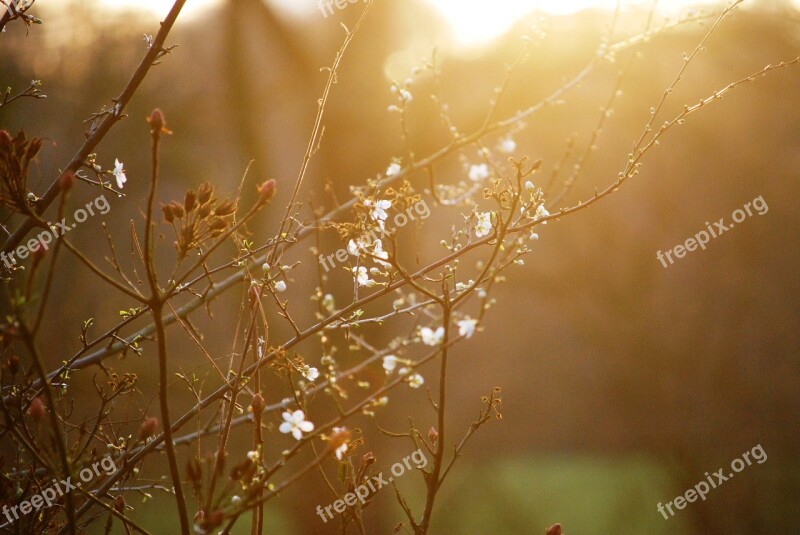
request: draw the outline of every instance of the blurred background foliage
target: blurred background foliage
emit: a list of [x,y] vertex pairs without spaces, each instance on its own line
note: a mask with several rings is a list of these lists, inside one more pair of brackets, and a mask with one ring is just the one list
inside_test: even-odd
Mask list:
[[[561,521],[569,535],[597,533],[666,533],[736,534],[800,532],[800,356],[797,204],[800,174],[800,72],[795,67],[743,87],[670,133],[646,162],[642,174],[598,206],[542,229],[532,257],[496,290],[497,303],[474,342],[459,348],[452,370],[452,420],[462,430],[478,415],[479,396],[502,385],[504,420],[479,432],[442,493],[434,533],[542,533],[547,525]],[[207,179],[233,195],[251,158],[248,186],[272,176],[283,186],[274,207],[287,198],[298,168],[324,77],[318,68],[330,63],[343,36],[338,18],[352,27],[361,3],[324,19],[318,11],[301,18],[261,0],[231,0],[179,24],[169,41],[179,45],[147,79],[128,110],[130,118],[114,128],[97,153],[107,169],[116,157],[125,162],[129,177],[125,199],[113,199],[108,221],[122,249],[127,248],[128,220],[141,218],[148,176],[148,132],[144,117],[156,106],[163,108],[174,134],[164,143],[162,200],[166,201]],[[391,78],[402,80],[438,44],[444,94],[455,122],[464,133],[480,127],[493,90],[520,49],[519,36],[534,23],[549,33],[514,77],[500,118],[539,100],[577,73],[594,53],[610,20],[609,11],[592,10],[565,17],[529,16],[500,38],[479,48],[461,49],[447,40],[443,21],[423,3],[379,1],[346,56],[328,111],[324,141],[305,187],[317,206],[331,206],[325,182],[343,199],[350,186],[383,171],[391,158],[404,153],[396,117],[388,112]],[[88,1],[41,3],[42,27],[10,26],[3,38],[0,84],[22,90],[34,78],[43,80],[47,100],[18,102],[0,112],[1,127],[48,140],[31,177],[34,188],[45,188],[82,142],[86,119],[119,92],[145,50],[142,34],[157,31],[157,15],[109,10]],[[797,56],[800,15],[785,2],[753,2],[723,24],[673,96],[667,116],[761,67]],[[643,46],[622,86],[624,92],[582,177],[563,204],[572,204],[613,181],[655,103],[707,26],[694,24],[659,35]],[[545,178],[561,158],[567,137],[577,135],[577,148],[585,145],[620,68],[604,64],[557,106],[548,107],[515,136],[519,154],[545,159]],[[107,327],[130,302],[97,289],[96,282],[82,272],[63,270],[55,282],[61,305],[52,311],[45,347],[53,365],[78,348],[79,324],[88,317]],[[268,508],[268,533],[335,533],[313,511],[332,499],[311,477]],[[655,252],[668,249],[761,194],[770,209],[665,270]],[[759,443],[770,456],[665,522],[655,509]],[[447,142],[429,100],[431,78],[416,81],[410,125],[415,153],[426,156]],[[196,312],[196,325],[215,333],[207,346],[221,355],[231,348],[237,309],[224,301],[213,305],[213,319]],[[397,394],[377,420],[384,429],[404,430],[408,414],[424,414],[424,395]],[[153,350],[146,342],[144,354],[109,363],[140,374],[143,406],[155,399]],[[402,517],[391,492],[383,492],[367,514],[369,533],[386,533]],[[384,469],[412,450],[380,437],[371,422],[359,422]],[[418,247],[434,253],[456,211],[449,207],[430,219]],[[201,359],[183,333],[173,332],[173,362],[191,371]],[[301,246],[309,279],[296,275],[291,294],[298,303],[313,290],[314,258]],[[73,239],[101,256],[105,246],[98,224],[87,224]],[[622,14],[620,35],[642,29],[647,11],[631,9]],[[443,182],[464,180],[462,165],[453,159],[436,168]],[[272,232],[280,210],[273,210],[250,229],[262,240]],[[73,395],[91,384],[92,370],[79,373]],[[333,276],[337,294],[347,296],[348,278]],[[174,414],[192,403],[176,389]],[[375,328],[361,333],[377,343],[390,337]],[[136,506],[152,523],[160,509]],[[325,251],[340,248],[335,236],[326,234]],[[164,236],[164,256],[170,258],[171,237]],[[273,341],[291,334],[276,325]],[[154,533],[172,532],[169,518]],[[423,190],[428,179],[420,174],[413,182]],[[97,193],[78,187],[88,201]],[[414,489],[411,475],[399,484]],[[152,497],[173,507],[168,496]]]

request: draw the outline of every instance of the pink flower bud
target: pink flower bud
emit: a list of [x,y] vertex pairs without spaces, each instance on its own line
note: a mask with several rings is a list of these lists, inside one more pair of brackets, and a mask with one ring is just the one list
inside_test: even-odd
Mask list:
[[153,435],[159,424],[159,420],[155,417],[151,417],[145,419],[140,426],[139,435],[140,440],[143,440],[152,435]]
[[277,184],[274,179],[270,179],[258,186],[257,190],[259,195],[259,202],[263,204],[269,201],[274,195],[276,190]]
[[43,401],[38,396],[32,400],[30,405],[27,410],[27,414],[33,419],[37,421],[41,420],[45,415],[47,411]]
[[221,525],[225,518],[225,513],[221,510],[216,510],[209,515],[205,527],[209,529],[213,529]]
[[13,143],[13,139],[7,130],[2,129],[4,130],[0,130],[0,145],[8,148],[12,147]]
[[147,119],[147,121],[150,126],[152,133],[160,133],[162,132],[167,133],[168,131],[166,128],[166,121],[163,113],[159,108],[155,108]]

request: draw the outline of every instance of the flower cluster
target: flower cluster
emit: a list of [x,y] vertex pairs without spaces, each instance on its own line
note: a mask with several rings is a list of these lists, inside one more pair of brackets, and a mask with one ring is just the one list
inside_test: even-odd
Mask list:
[[192,250],[201,246],[206,240],[215,238],[222,234],[230,223],[231,216],[235,213],[236,207],[234,201],[226,200],[218,204],[218,200],[214,196],[214,186],[205,181],[196,192],[190,189],[186,193],[183,202],[174,201],[161,207],[166,222],[172,224],[176,237],[175,245],[178,252],[179,258],[183,258]]

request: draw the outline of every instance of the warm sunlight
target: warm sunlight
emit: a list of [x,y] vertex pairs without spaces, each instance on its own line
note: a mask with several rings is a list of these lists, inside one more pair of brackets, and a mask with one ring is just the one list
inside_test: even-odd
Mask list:
[[[461,45],[478,46],[485,44],[504,33],[522,17],[537,10],[552,15],[565,15],[592,8],[604,8],[612,11],[617,4],[617,0],[491,0],[491,2],[472,0],[423,0],[441,13],[448,25],[456,42]],[[174,0],[99,0],[102,5],[111,9],[143,9],[156,13],[160,16],[166,15]],[[713,5],[720,5],[720,1],[708,0],[662,0],[658,5],[658,12],[663,15],[673,16],[692,8]],[[317,9],[320,0],[264,0],[280,9],[292,12],[299,16],[313,16]],[[190,16],[203,12],[211,6],[219,4],[221,0],[190,0],[184,8],[184,13]],[[654,0],[621,0],[622,8],[651,5]],[[795,5],[800,5],[800,0],[794,0]]]
[[[106,8],[117,9],[142,9],[150,11],[157,14],[161,17],[165,16],[174,2],[170,0],[100,0],[100,4]],[[217,4],[219,0],[190,0],[186,4],[183,10],[186,15],[191,15],[196,14],[213,5]]]
[[[560,15],[574,13],[587,8],[601,8],[614,9],[617,4],[616,0],[493,0],[491,5],[485,2],[458,0],[425,0],[441,12],[451,27],[455,38],[461,44],[474,45],[484,43],[504,33],[520,18],[531,12],[538,10],[554,15]],[[704,3],[697,0],[671,0],[667,2],[661,2],[659,10],[665,13],[673,14],[682,9]],[[622,0],[622,8],[634,5],[648,5],[652,0]]]
[[[570,14],[585,9],[598,7],[612,9],[616,6],[616,0],[494,0],[490,3],[484,1],[466,0],[424,0],[440,12],[447,22],[457,43],[465,45],[478,45],[483,44],[504,33],[518,20],[529,13],[538,10],[554,15]],[[100,0],[101,4],[111,9],[123,9],[140,8],[156,13],[160,16],[166,14],[173,3],[173,0]],[[308,15],[315,12],[319,0],[269,0],[270,3],[282,9],[290,10],[301,15]],[[660,3],[659,12],[673,14],[683,9],[702,4],[702,0],[668,0]],[[218,4],[220,0],[192,0],[185,5],[184,12],[189,15],[200,13],[212,5]],[[650,4],[653,0],[622,0],[622,7]]]

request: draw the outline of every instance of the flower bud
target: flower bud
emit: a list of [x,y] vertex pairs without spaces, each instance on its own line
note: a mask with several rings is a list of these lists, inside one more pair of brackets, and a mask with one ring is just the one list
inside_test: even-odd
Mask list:
[[377,462],[372,451],[365,453],[362,457],[362,464],[365,468]]
[[218,216],[222,217],[230,215],[235,212],[236,208],[234,203],[230,200],[226,200],[214,210],[214,214]]
[[139,434],[139,439],[144,440],[149,436],[153,435],[159,423],[158,419],[154,417],[150,417],[145,419],[142,423],[140,427]]
[[195,208],[196,204],[196,193],[192,190],[188,190],[185,195],[184,206],[186,213],[191,212]]
[[162,205],[161,209],[163,213],[165,221],[169,223],[173,223],[174,219],[174,217],[170,205]]
[[265,404],[264,398],[259,394],[261,393],[256,393],[253,397],[251,402],[250,409],[253,414],[261,414],[264,408]]
[[208,225],[209,229],[214,230],[221,230],[226,228],[227,227],[227,223],[223,220],[218,218],[213,218],[213,219],[209,221]]
[[37,138],[33,138],[30,142],[27,148],[25,156],[27,160],[33,159],[38,153],[41,149],[42,143],[41,139]]
[[0,130],[0,145],[7,148],[11,148],[13,145],[13,139],[7,130],[3,129],[4,130]]
[[263,204],[269,201],[274,195],[276,190],[277,184],[274,179],[270,179],[258,186],[257,190],[259,195],[259,203]]
[[225,518],[225,513],[221,510],[216,510],[208,516],[205,527],[208,529],[213,529],[221,525]]
[[36,421],[41,420],[45,416],[46,412],[46,408],[43,402],[40,397],[37,397],[32,400],[30,405],[27,410],[27,414]]
[[124,497],[120,494],[115,497],[114,504],[114,508],[116,511],[121,513],[124,512],[125,506],[126,505]]
[[185,214],[184,208],[181,204],[176,201],[172,201],[174,202],[170,203],[172,213],[175,218],[183,218]]
[[160,108],[157,108],[152,111],[150,115],[147,119],[148,125],[149,123],[151,129],[151,133],[157,133],[166,132],[166,123],[164,115]]
[[212,206],[211,208],[211,203],[206,202],[208,203],[202,204],[201,204],[199,209],[198,210],[198,216],[201,220],[202,219],[206,218],[211,212]]
[[59,177],[59,185],[61,191],[67,191],[71,189],[74,184],[76,178],[73,172],[68,170]]
[[561,524],[556,524],[547,529],[546,534],[547,535],[563,535],[563,532]]
[[203,182],[198,189],[198,200],[200,204],[204,204],[209,201],[212,195],[214,189],[212,185],[207,182]]
[[435,444],[438,438],[438,433],[434,426],[431,426],[428,433],[428,437],[431,443],[431,444]]

